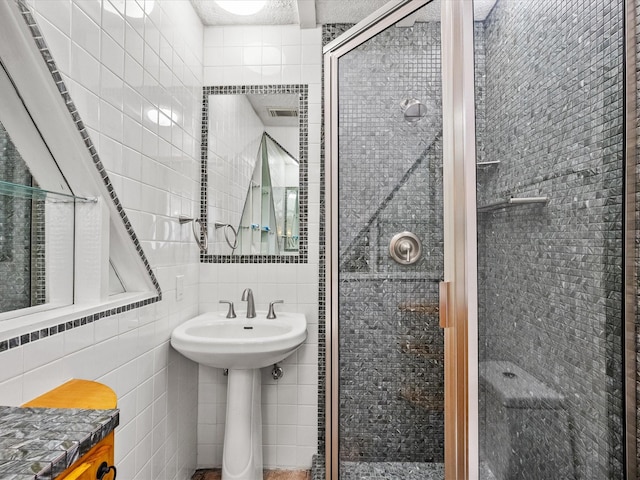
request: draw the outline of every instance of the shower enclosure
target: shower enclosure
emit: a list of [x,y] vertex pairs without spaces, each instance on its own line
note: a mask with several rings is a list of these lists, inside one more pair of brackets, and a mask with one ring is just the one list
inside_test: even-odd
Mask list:
[[[466,217],[453,218],[454,204],[459,212],[472,198],[464,194],[466,177],[462,165],[445,164],[444,157],[460,150],[466,132],[466,148],[473,148],[473,127],[453,133],[454,118],[443,118],[443,109],[452,110],[453,90],[462,90],[461,80],[473,80],[473,74],[455,75],[443,67],[462,51],[462,40],[456,39],[444,46],[442,39],[455,34],[454,25],[443,26],[439,3],[396,1],[363,22],[364,28],[337,25],[325,26],[325,78],[327,157],[329,234],[327,246],[328,277],[332,280],[327,292],[329,313],[327,355],[332,365],[328,431],[331,478],[352,479],[378,478],[427,479],[444,478],[445,463],[455,476],[464,469],[452,455],[464,437],[445,433],[448,424],[451,432],[468,430],[468,425],[455,411],[463,409],[466,387],[450,391],[445,403],[446,379],[456,376],[452,367],[465,369],[465,363],[446,365],[446,356],[468,354],[462,347],[466,325],[454,327],[463,288],[475,289],[464,273],[466,259],[475,259],[475,242],[456,242],[466,224]],[[450,2],[448,16],[453,20],[463,4]],[[466,90],[472,101],[473,88]]]
[[[354,333],[340,336],[341,365],[340,446],[342,477],[358,479],[368,475],[363,469],[374,465],[392,468],[391,462],[408,462],[400,471],[422,473],[425,466],[411,462],[431,462],[442,477],[444,455],[444,342],[437,311],[438,282],[443,276],[442,119],[442,92],[440,58],[440,28],[436,22],[423,22],[410,27],[393,26],[340,58],[338,99],[340,124],[338,178],[339,228],[339,308],[342,327]],[[390,240],[406,231],[415,234],[422,245],[421,254],[413,263],[399,263],[390,256]],[[406,118],[402,105],[412,101],[418,107],[423,106],[426,115]],[[409,242],[401,260],[414,261]]]
[[625,391],[623,198],[624,192],[624,64],[625,4],[623,0],[496,0],[484,2],[396,0],[357,25],[324,26],[327,316],[326,465],[328,479],[583,480],[635,478],[631,460],[625,466],[625,446],[635,456],[635,431],[624,411],[633,409],[630,384]]
[[[489,16],[478,24],[475,38],[479,76],[476,85],[479,126],[477,133],[479,170],[477,178],[478,226],[480,459],[498,479],[623,479],[622,270],[623,158],[624,2],[620,0],[581,0],[573,3],[553,0],[518,1],[498,0]],[[542,199],[541,203],[526,203],[499,209],[490,205],[507,198]]]

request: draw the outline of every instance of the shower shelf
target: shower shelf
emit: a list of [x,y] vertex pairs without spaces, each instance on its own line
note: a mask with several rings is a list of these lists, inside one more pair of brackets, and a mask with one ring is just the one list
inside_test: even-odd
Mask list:
[[477,209],[479,213],[488,212],[508,207],[512,207],[516,206],[527,205],[539,204],[546,205],[549,201],[549,197],[543,196],[545,197],[521,197],[519,198],[513,197],[481,206]]
[[94,203],[98,200],[94,198],[88,198],[77,196],[71,194],[55,192],[38,188],[4,181],[0,181],[0,195],[10,197],[32,200],[39,200],[51,203],[67,203],[80,202],[84,203],[89,202]]

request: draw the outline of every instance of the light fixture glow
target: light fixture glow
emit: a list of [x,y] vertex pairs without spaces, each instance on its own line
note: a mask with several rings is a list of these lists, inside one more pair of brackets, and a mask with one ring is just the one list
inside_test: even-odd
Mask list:
[[176,123],[178,118],[176,114],[172,112],[170,108],[161,107],[158,109],[154,108],[147,110],[147,118],[152,122],[160,126],[165,127],[170,126]]
[[[123,14],[127,17],[136,19],[140,19],[149,14],[153,11],[155,4],[155,0],[146,0],[138,2],[134,0],[104,0],[103,2],[104,10],[113,14]],[[140,6],[144,4],[144,7]]]
[[229,12],[236,15],[246,16],[255,14],[262,10],[266,4],[266,0],[216,0],[216,2],[220,7]]

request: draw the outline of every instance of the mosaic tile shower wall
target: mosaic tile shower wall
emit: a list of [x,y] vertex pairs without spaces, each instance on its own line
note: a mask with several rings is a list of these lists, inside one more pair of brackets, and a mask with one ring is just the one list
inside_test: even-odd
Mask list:
[[[478,170],[478,205],[510,197],[549,196],[547,206],[522,206],[480,214],[478,225],[481,387],[481,455],[498,479],[549,479],[550,458],[564,459],[554,470],[553,478],[591,479],[622,478],[621,310],[622,116],[623,1],[500,0],[485,22],[485,93],[486,131],[480,132],[486,161],[499,160],[499,165]],[[540,382],[524,415],[515,415],[515,408],[509,408],[515,383],[505,386],[503,380],[496,380],[488,360],[499,360],[514,380],[528,374]],[[545,444],[544,456],[532,447]],[[494,409],[497,395],[505,408]],[[495,435],[505,435],[505,440],[497,443]]]
[[[340,461],[443,462],[443,339],[435,307],[437,300],[437,281],[442,277],[443,261],[442,216],[442,133],[440,47],[440,29],[438,23],[418,23],[412,28],[391,28],[346,55],[340,62],[340,163],[339,167],[340,333]],[[389,258],[388,245],[393,234],[407,230],[414,232],[423,242],[423,257],[415,265],[401,266]],[[416,98],[427,107],[427,116],[411,125],[403,119],[400,103],[407,98]]]

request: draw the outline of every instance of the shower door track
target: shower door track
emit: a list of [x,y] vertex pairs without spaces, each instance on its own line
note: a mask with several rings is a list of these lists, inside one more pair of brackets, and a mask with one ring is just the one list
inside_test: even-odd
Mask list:
[[[445,326],[445,479],[450,480],[476,480],[478,475],[477,313],[475,127],[473,32],[473,1],[443,0],[441,17],[442,53],[444,234],[444,280],[448,283],[441,310],[447,310],[447,319],[441,318],[441,326]],[[339,378],[338,325],[338,191],[338,61],[342,56],[402,19],[428,4],[431,0],[395,0],[373,14],[324,47],[325,148],[326,196],[326,314],[326,471],[327,479],[338,480],[338,382]]]

